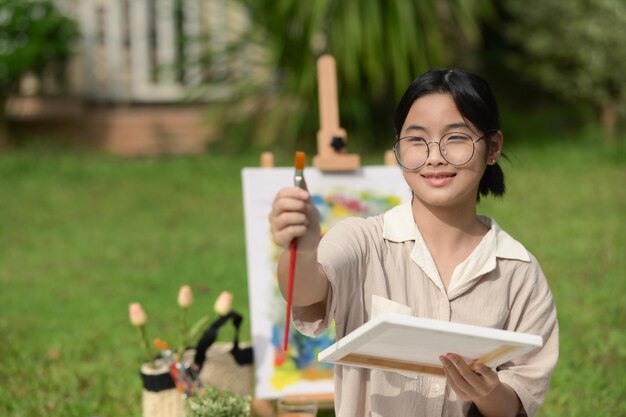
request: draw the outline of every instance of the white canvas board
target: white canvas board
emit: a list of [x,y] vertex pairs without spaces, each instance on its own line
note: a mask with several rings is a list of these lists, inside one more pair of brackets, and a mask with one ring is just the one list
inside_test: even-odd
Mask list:
[[[463,357],[467,363],[477,360],[492,368],[542,346],[543,342],[541,336],[496,329],[397,314],[383,314],[364,324],[319,354],[318,358],[320,362],[342,363],[357,366],[386,369],[416,371],[414,364],[425,369],[422,373],[436,373],[441,372],[440,354],[455,353]],[[436,372],[426,371],[431,368],[437,368]],[[353,358],[357,358],[361,362],[355,363]]]
[[[293,185],[294,169],[289,167],[274,168],[244,168],[242,172],[250,317],[255,359],[255,397],[270,399],[293,394],[329,394],[333,392],[332,364],[317,362],[317,354],[336,341],[333,328],[318,338],[308,338],[299,334],[292,325],[290,332],[289,350],[287,355],[282,355],[281,350],[286,304],[278,292],[276,273],[276,263],[281,250],[271,240],[268,218],[274,197],[280,189]],[[313,168],[305,168],[304,174],[308,188],[320,213],[322,234],[341,218],[349,216],[366,216],[379,214],[396,205],[410,200],[411,194],[399,167],[381,166],[372,166],[348,173],[325,173]]]

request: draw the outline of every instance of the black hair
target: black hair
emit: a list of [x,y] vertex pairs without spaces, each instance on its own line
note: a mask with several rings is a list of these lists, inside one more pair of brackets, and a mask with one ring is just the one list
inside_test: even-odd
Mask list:
[[[426,95],[436,93],[445,93],[450,94],[460,113],[464,118],[483,133],[488,135],[493,134],[500,130],[500,120],[496,102],[489,84],[480,76],[463,70],[446,68],[431,70],[413,81],[406,90],[397,107],[395,118],[395,133],[398,138],[412,104],[418,99]],[[497,197],[502,196],[505,192],[504,173],[496,162],[494,165],[488,165],[480,181],[477,198],[491,194]],[[486,140],[489,149],[492,141]]]

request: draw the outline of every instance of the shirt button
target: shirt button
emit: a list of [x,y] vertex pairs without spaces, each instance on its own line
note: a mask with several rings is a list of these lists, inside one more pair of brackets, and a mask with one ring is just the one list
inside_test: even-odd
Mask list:
[[441,385],[438,383],[434,383],[433,386],[433,391],[436,395],[437,394],[441,392]]

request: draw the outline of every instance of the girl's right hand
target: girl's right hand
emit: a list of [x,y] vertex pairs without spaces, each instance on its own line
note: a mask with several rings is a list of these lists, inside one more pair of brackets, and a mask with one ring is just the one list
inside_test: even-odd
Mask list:
[[316,250],[320,237],[320,231],[319,214],[310,197],[307,191],[297,187],[288,187],[280,190],[275,197],[269,219],[273,241],[280,246],[287,249],[295,237],[298,238],[298,251]]

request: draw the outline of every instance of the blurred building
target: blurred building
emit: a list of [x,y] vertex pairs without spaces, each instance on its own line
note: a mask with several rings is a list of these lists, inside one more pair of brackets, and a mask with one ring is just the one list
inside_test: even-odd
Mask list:
[[210,126],[204,125],[202,113],[209,103],[229,97],[228,85],[220,82],[220,75],[232,71],[248,71],[240,61],[234,69],[232,62],[223,60],[215,51],[224,50],[233,38],[241,35],[248,25],[246,15],[235,1],[224,0],[55,0],[59,7],[78,22],[82,35],[74,60],[65,67],[52,69],[42,77],[26,76],[21,83],[21,95],[9,99],[8,110],[12,130],[19,134],[56,135],[125,156],[202,152],[211,138]]

